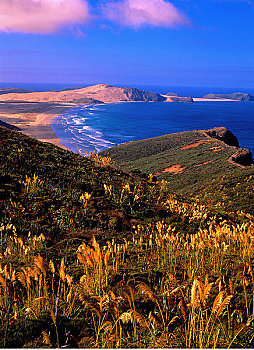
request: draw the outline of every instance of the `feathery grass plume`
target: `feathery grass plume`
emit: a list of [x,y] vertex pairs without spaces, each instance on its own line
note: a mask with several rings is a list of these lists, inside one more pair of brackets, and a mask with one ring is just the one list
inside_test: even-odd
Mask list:
[[48,310],[49,312],[54,325],[56,326],[56,318],[54,312],[50,309]]
[[42,334],[44,342],[47,346],[51,348],[52,346],[52,344],[51,344],[49,336],[47,332],[45,331],[43,331]]
[[214,284],[213,282],[210,283],[206,285],[205,283],[205,288],[203,292],[202,303],[204,307],[206,306],[210,293],[211,289]]
[[140,291],[142,293],[149,297],[152,301],[157,303],[158,299],[157,298],[154,294],[152,290],[151,290],[149,286],[148,286],[143,282],[139,282],[141,283],[137,284],[137,287]]
[[107,268],[109,261],[110,257],[110,253],[111,254],[109,249],[108,248],[104,256],[104,263]]
[[46,277],[46,271],[43,259],[39,253],[37,256],[37,257],[34,258],[34,266],[38,267],[43,274],[44,277]]
[[150,329],[149,328],[148,324],[146,320],[141,314],[134,310],[129,310],[129,312],[131,316],[133,321],[135,320],[142,328],[146,328]]
[[195,277],[193,283],[191,290],[191,306],[194,308],[198,308],[200,305],[201,299],[200,301],[200,296],[199,289],[200,291],[199,280],[196,278],[198,277]]
[[219,292],[215,299],[213,304],[212,311],[213,314],[217,313],[217,312],[222,304],[223,300],[225,296],[225,291],[223,290]]
[[124,323],[132,322],[132,316],[130,312],[125,312],[121,314],[119,318],[119,320],[120,320]]
[[55,268],[54,264],[52,260],[50,260],[49,265],[49,267],[53,275],[55,274]]
[[229,278],[229,286],[230,294],[233,295],[235,290],[235,287],[233,282],[231,278]]
[[93,268],[94,264],[94,251],[88,247],[86,247],[84,251],[83,249],[83,253],[85,253],[85,258],[86,258],[85,262],[86,260],[85,264],[87,264],[91,267]]
[[59,270],[59,274],[62,281],[65,281],[66,276],[65,271],[65,267],[64,258],[62,258],[61,263]]
[[4,278],[0,275],[0,282],[2,285],[5,290],[6,288],[6,282]]
[[77,257],[80,262],[81,263],[85,265],[87,261],[87,260],[84,256],[79,253],[77,253]]
[[72,277],[68,274],[67,273],[66,278],[67,282],[69,286],[72,284]]
[[226,297],[223,301],[219,307],[217,312],[216,315],[217,317],[221,316],[223,312],[225,309],[226,308],[227,308],[230,303],[231,299],[232,299],[233,295],[230,295]]
[[92,244],[95,250],[94,255],[94,259],[100,266],[102,263],[102,256],[100,247],[93,234],[92,240]]

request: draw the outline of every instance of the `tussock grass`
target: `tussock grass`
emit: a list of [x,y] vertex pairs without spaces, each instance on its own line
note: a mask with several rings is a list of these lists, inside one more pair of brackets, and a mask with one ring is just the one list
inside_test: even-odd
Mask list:
[[36,141],[15,133],[0,129],[0,180],[0,341],[2,347],[43,347],[136,348],[207,348],[254,347],[254,280],[253,276],[254,250],[254,218],[249,212],[221,213],[212,203],[204,204],[189,198],[184,198],[169,191],[166,180],[156,182],[152,176],[146,179],[131,176],[113,167],[108,159],[99,156],[89,159]]

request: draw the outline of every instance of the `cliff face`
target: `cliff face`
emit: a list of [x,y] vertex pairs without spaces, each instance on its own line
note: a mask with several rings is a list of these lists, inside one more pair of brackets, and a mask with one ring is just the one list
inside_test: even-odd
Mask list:
[[209,136],[217,139],[224,142],[225,143],[230,146],[240,147],[239,146],[239,142],[237,138],[231,131],[224,127],[216,127],[212,129],[211,129],[206,132]]
[[238,92],[240,93],[224,94],[215,94],[213,93],[205,95],[203,98],[208,99],[229,99],[239,101],[254,101],[254,96],[251,95],[246,93],[242,93]]
[[127,87],[123,89],[123,92],[130,101],[138,101],[151,102],[149,101],[156,102],[161,102],[166,101],[166,98],[158,94],[153,92],[143,91],[135,88]]

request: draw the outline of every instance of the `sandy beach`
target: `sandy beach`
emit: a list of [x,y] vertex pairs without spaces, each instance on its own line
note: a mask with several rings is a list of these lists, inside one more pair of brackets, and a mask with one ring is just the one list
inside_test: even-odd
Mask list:
[[203,101],[210,102],[239,102],[238,100],[228,99],[223,98],[217,99],[218,98],[214,99],[198,98],[193,98],[193,101],[196,102],[203,102],[201,101],[205,102]]
[[67,103],[27,102],[11,102],[0,102],[0,119],[3,121],[19,127],[23,133],[29,136],[37,139],[44,142],[48,142],[58,146],[62,148],[66,149],[51,127],[51,122],[58,116],[77,105],[73,103]]
[[[47,91],[45,92],[23,93],[13,93],[1,95],[0,106],[0,120],[19,127],[24,134],[42,141],[51,143],[65,149],[67,148],[62,144],[60,139],[53,130],[50,123],[58,116],[74,107],[85,103],[92,104],[102,101],[101,103],[130,102],[134,101],[129,100],[123,92],[123,89],[103,84],[93,86],[76,90],[56,92]],[[213,102],[224,101],[236,101],[222,98],[217,99],[193,98],[193,102],[209,101]],[[166,94],[167,102],[174,102]]]

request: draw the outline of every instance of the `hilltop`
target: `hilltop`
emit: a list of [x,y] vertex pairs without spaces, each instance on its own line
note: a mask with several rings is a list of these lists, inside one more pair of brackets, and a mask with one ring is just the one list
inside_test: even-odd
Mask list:
[[240,148],[237,138],[230,131],[225,128],[215,128],[208,131],[198,131],[198,130],[166,135],[149,139],[126,143],[117,146],[101,152],[102,155],[110,156],[117,166],[126,171],[134,173],[138,172],[155,175],[159,180],[165,179],[168,183],[168,188],[180,194],[194,196],[204,202],[213,201],[227,210],[242,210],[254,214],[253,191],[253,183],[254,168],[251,154],[248,150]]
[[8,87],[4,88],[0,88],[0,95],[12,93],[30,93],[35,91],[32,90],[25,89],[21,88],[17,88]]
[[[66,89],[57,91],[33,92],[29,92],[29,94],[23,93],[12,93],[1,95],[0,101],[18,101],[41,102],[76,103],[80,104],[91,103],[103,103],[126,102],[130,101],[135,102],[141,101],[146,102],[161,102],[165,101],[170,102],[174,101],[170,99],[154,92],[145,91],[130,87],[122,88],[106,84],[98,84],[83,88]],[[178,97],[176,102],[181,102],[182,98]]]

